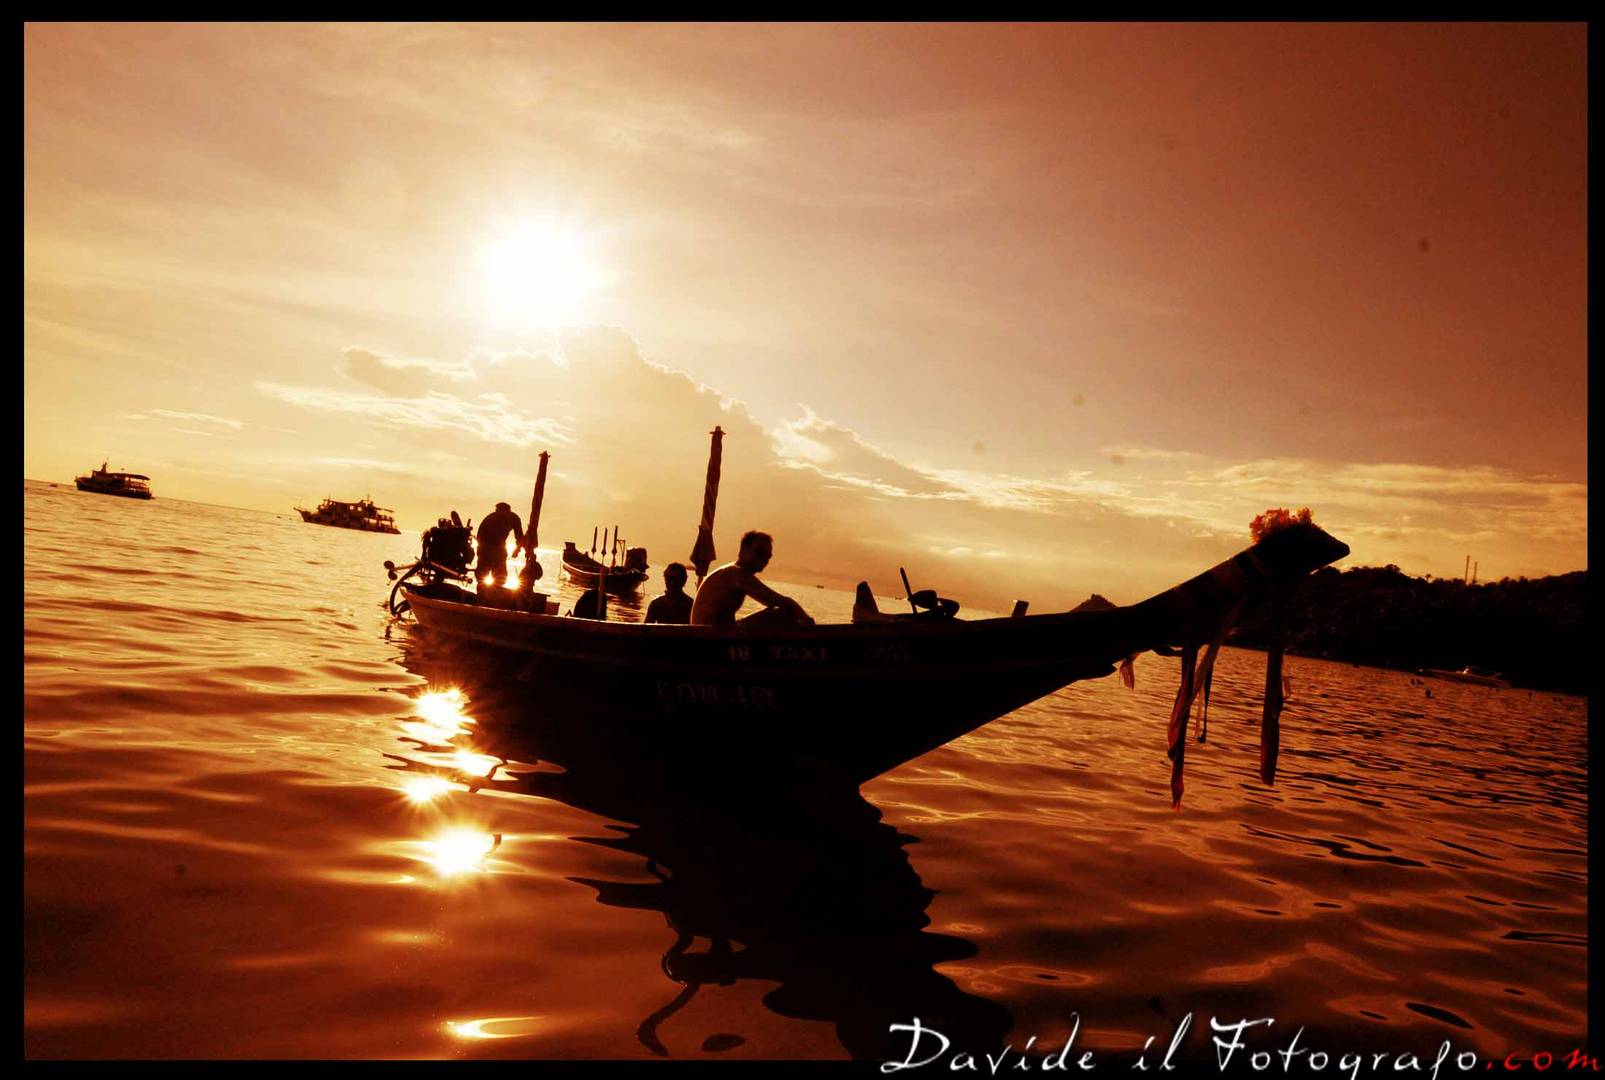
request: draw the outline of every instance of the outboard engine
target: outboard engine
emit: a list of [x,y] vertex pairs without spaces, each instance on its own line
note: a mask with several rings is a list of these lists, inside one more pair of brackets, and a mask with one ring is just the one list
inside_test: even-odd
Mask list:
[[626,550],[624,566],[625,570],[637,570],[645,573],[648,567],[648,552],[644,547],[631,547]]
[[470,579],[469,567],[474,560],[471,519],[466,526],[454,510],[448,518],[441,518],[421,535],[421,552],[419,558],[409,566],[398,568],[389,559],[384,564],[390,580],[395,582],[390,595],[389,606],[392,614],[399,615],[409,609],[408,601],[398,598],[400,587],[410,579],[418,578],[417,591],[450,599],[462,599],[470,595],[450,582],[454,579],[462,582]]
[[461,576],[466,576],[475,556],[470,526],[463,526],[454,511],[451,519],[440,518],[436,525],[423,533],[421,559]]

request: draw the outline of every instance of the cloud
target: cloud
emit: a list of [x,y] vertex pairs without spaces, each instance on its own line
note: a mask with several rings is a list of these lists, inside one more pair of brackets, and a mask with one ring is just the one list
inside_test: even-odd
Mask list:
[[466,399],[434,390],[420,397],[397,397],[312,387],[289,386],[260,380],[255,385],[263,393],[293,405],[315,410],[353,415],[384,426],[467,433],[485,441],[524,448],[539,442],[569,443],[560,421],[531,416],[487,395]]
[[951,497],[961,494],[956,488],[931,473],[901,463],[888,454],[864,441],[855,431],[818,416],[804,404],[802,419],[780,423],[772,433],[776,447],[784,462],[795,467],[812,469],[829,478],[895,496]]
[[[149,409],[148,415],[184,421],[209,423],[235,430],[243,430],[244,424],[239,420],[202,413],[161,409]],[[128,419],[145,419],[143,414],[131,414]]]
[[361,347],[347,347],[335,369],[348,377],[391,396],[416,396],[425,393],[431,385],[442,381],[460,383],[473,381],[477,376],[469,362],[443,362],[430,360],[389,357]]
[[906,462],[853,429],[803,407],[801,416],[767,428],[718,391],[645,358],[631,336],[613,327],[566,330],[552,351],[472,351],[457,360],[394,359],[369,350],[346,351],[342,373],[362,372],[364,389],[258,383],[261,391],[298,408],[360,421],[377,448],[370,456],[326,450],[319,467],[382,477],[400,517],[431,521],[450,507],[475,515],[501,499],[524,504],[539,449],[553,452],[541,527],[544,542],[588,537],[592,526],[620,525],[631,542],[649,546],[654,564],[685,557],[695,536],[711,428],[726,431],[715,540],[726,559],[742,530],[764,527],[778,537],[774,580],[851,585],[862,578],[887,595],[899,593],[898,568],[974,609],[1000,611],[1021,597],[1038,610],[1065,610],[1094,591],[1130,603],[1190,577],[1248,545],[1248,521],[1267,507],[1310,505],[1319,521],[1354,548],[1350,565],[1396,563],[1412,573],[1457,571],[1466,550],[1475,550],[1487,576],[1563,572],[1584,560],[1586,485],[1486,468],[1455,470],[1403,463],[1361,464],[1286,458],[1228,460],[1183,449],[1123,446],[1085,466],[1040,476],[980,468],[967,446],[953,451],[964,464]]

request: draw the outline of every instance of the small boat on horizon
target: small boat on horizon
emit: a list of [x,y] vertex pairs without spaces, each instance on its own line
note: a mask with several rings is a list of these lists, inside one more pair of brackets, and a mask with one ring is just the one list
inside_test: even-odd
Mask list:
[[1432,677],[1494,688],[1512,688],[1513,684],[1499,675],[1480,672],[1470,667],[1466,667],[1457,671],[1442,669],[1422,669],[1421,674]]
[[299,507],[294,508],[306,522],[356,530],[392,534],[399,534],[399,529],[395,526],[391,510],[377,507],[369,497],[351,503],[325,498],[315,511]]
[[75,477],[75,484],[78,490],[101,494],[148,500],[153,498],[149,485],[149,477],[142,474],[108,471],[109,458],[102,465],[87,475]]

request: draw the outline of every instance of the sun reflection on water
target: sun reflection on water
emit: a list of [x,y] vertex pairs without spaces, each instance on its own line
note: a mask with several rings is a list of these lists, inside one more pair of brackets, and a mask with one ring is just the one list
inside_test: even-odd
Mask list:
[[438,835],[433,839],[422,843],[424,860],[430,863],[442,876],[450,877],[468,873],[486,873],[485,864],[490,855],[501,845],[501,834],[492,835],[472,828],[453,828]]
[[[543,1017],[539,1016],[513,1016],[484,1018],[466,1021],[447,1021],[444,1026],[451,1035],[461,1039],[488,1039],[511,1038],[529,1034],[530,1030]],[[504,1029],[500,1030],[489,1030],[493,1026]],[[509,1026],[515,1030],[505,1030]]]
[[401,788],[403,793],[409,801],[418,804],[428,804],[452,789],[451,782],[441,776],[411,776],[402,781]]

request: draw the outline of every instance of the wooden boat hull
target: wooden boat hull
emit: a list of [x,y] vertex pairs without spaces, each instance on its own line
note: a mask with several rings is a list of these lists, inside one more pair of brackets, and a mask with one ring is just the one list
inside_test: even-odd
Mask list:
[[1498,677],[1481,675],[1469,672],[1434,669],[1424,669],[1422,674],[1440,679],[1493,688],[1511,688],[1513,684],[1509,681]]
[[[621,567],[607,571],[604,589],[609,595],[626,596],[634,595],[646,580],[648,576],[647,572],[636,570],[628,570]],[[599,573],[564,562],[562,566],[563,572],[572,583],[581,588],[586,589],[594,588],[600,576]]]
[[747,762],[783,757],[863,782],[1075,681],[1109,675],[1121,659],[1149,649],[1195,640],[1227,612],[1278,580],[1294,578],[1347,554],[1348,548],[1312,526],[1296,537],[1275,536],[1190,581],[1139,604],[1107,610],[994,619],[769,627],[740,624],[718,627],[613,623],[495,609],[407,592],[420,626],[492,658],[542,703],[599,740],[653,740],[666,752]]

